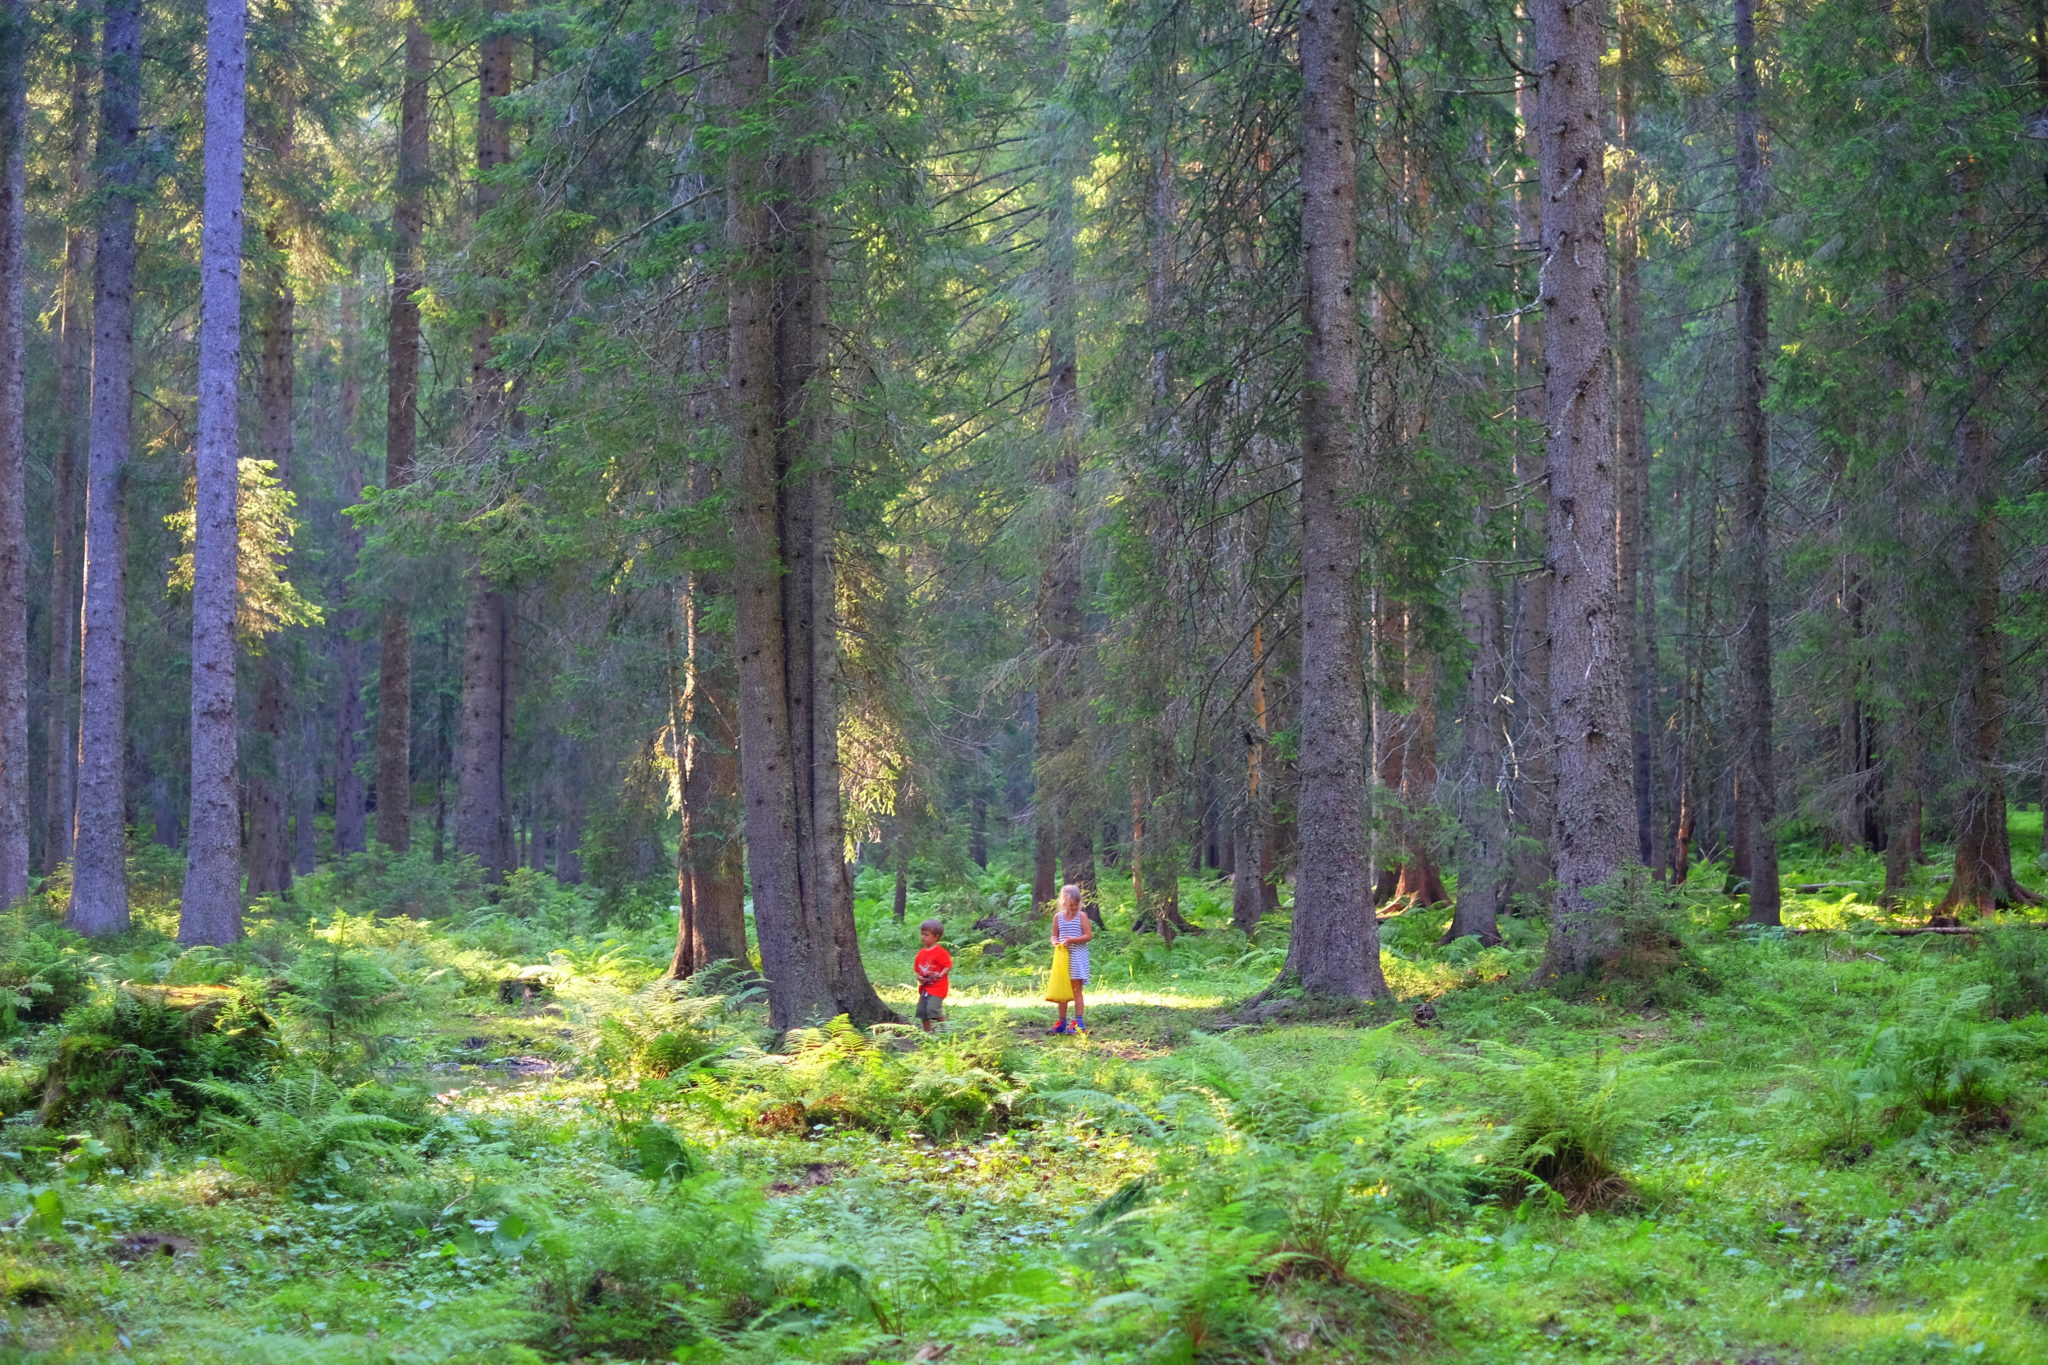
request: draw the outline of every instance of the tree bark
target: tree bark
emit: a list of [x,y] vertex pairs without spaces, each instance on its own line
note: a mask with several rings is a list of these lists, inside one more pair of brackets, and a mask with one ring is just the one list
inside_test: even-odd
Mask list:
[[[1955,479],[1961,518],[1957,564],[1965,638],[1960,660],[1962,689],[1959,743],[1964,788],[1958,812],[1953,879],[1931,922],[1953,924],[1962,913],[1981,915],[2011,906],[2040,904],[2041,898],[2017,881],[2012,866],[2004,773],[2001,764],[2005,716],[2005,644],[1999,629],[2001,560],[1997,453],[1987,421],[1994,379],[1983,357],[1990,344],[1990,306],[1982,270],[1986,214],[1976,159],[1965,156],[1949,175],[1955,206],[1949,265],[1954,294],[1949,327],[1955,390],[1962,397],[1954,425]],[[1966,89],[1981,81],[1981,19],[1970,4],[1950,0],[1938,7],[1937,27],[1949,50],[1944,55],[1948,89]]]
[[0,6],[0,909],[27,895],[31,870],[29,780],[27,541],[26,516],[25,189],[27,122],[27,59],[32,40],[26,0],[8,0]]
[[[1081,614],[1081,580],[1085,571],[1085,541],[1081,535],[1081,398],[1077,352],[1079,297],[1075,288],[1075,178],[1086,152],[1075,144],[1080,122],[1070,114],[1049,118],[1053,131],[1047,153],[1051,181],[1044,232],[1044,310],[1047,316],[1047,399],[1044,403],[1044,438],[1050,455],[1040,477],[1053,530],[1038,596],[1038,760],[1034,765],[1038,793],[1032,804],[1040,822],[1052,827],[1039,834],[1042,850],[1057,844],[1061,873],[1050,880],[1079,886],[1084,903],[1096,899],[1096,810],[1086,795],[1092,787],[1085,740],[1085,623]],[[1052,35],[1051,84],[1055,93],[1067,78],[1067,3],[1054,0],[1043,19]]]
[[135,148],[141,104],[141,0],[107,0],[103,16],[101,113],[97,156],[100,184],[106,192],[99,208],[95,272],[94,331],[85,546],[79,754],[70,927],[91,937],[123,932],[130,924],[125,858],[125,527],[123,487],[132,438],[133,293],[136,267],[137,200],[143,185],[143,166]]
[[[1618,170],[1616,194],[1618,205],[1617,275],[1616,428],[1620,459],[1619,539],[1622,609],[1629,633],[1634,798],[1638,833],[1637,858],[1645,867],[1657,862],[1658,849],[1651,732],[1652,655],[1650,647],[1654,594],[1646,548],[1650,534],[1649,453],[1643,357],[1643,331],[1640,275],[1642,206],[1637,187],[1638,159],[1633,146],[1635,116],[1633,83],[1625,71],[1617,89]],[[1623,44],[1635,41],[1629,30]]]
[[241,938],[242,847],[238,784],[237,629],[240,333],[247,42],[247,0],[212,0],[208,8],[204,211],[202,233],[191,676],[191,772],[186,871],[179,915],[179,942],[228,946]]
[[[1039,475],[1051,530],[1036,607],[1038,724],[1034,808],[1037,829],[1034,892],[1042,875],[1047,883],[1040,905],[1054,897],[1061,881],[1083,887],[1084,901],[1094,899],[1093,805],[1085,799],[1090,783],[1084,725],[1083,662],[1086,645],[1081,601],[1085,547],[1079,524],[1080,408],[1077,361],[1078,308],[1075,180],[1086,152],[1075,140],[1086,131],[1069,111],[1053,111],[1045,115],[1047,195],[1044,234],[1047,385],[1043,432],[1047,452]],[[1049,112],[1067,80],[1069,15],[1066,0],[1052,0],[1042,19],[1050,39],[1045,74]],[[1053,874],[1054,854],[1061,868]]]
[[[252,896],[287,893],[294,879],[288,805],[290,744],[287,738],[290,704],[282,635],[264,641],[255,659],[256,699],[249,752],[245,755],[244,774],[248,798],[248,894]],[[271,464],[280,482],[289,487],[294,473],[295,336],[296,300],[288,275],[289,235],[281,223],[274,222],[264,230],[272,258],[263,278],[263,311],[258,327],[261,340],[258,440],[258,456]],[[291,138],[288,126],[270,132],[268,151],[281,162],[288,155]]]
[[1463,723],[1463,778],[1458,782],[1460,823],[1464,829],[1452,919],[1441,941],[1447,943],[1459,937],[1475,936],[1488,946],[1502,941],[1497,921],[1510,885],[1507,853],[1509,834],[1502,790],[1506,778],[1503,728],[1506,720],[1496,700],[1505,693],[1507,678],[1505,603],[1501,589],[1483,565],[1469,568],[1460,603],[1467,635],[1472,644],[1472,661],[1466,690]]
[[[1510,846],[1513,906],[1532,910],[1543,902],[1551,875],[1551,846],[1554,835],[1556,758],[1550,721],[1551,617],[1552,582],[1546,572],[1518,577],[1513,590],[1509,663],[1514,701],[1510,746],[1509,810],[1516,835]],[[1520,485],[1540,484],[1544,468],[1543,448],[1530,440],[1544,422],[1542,313],[1530,310],[1514,319],[1514,413],[1517,425],[1514,477]],[[1536,254],[1537,277],[1522,306],[1540,309],[1544,279],[1540,195],[1526,185],[1515,197],[1516,237],[1519,249]],[[1542,555],[1543,513],[1534,499],[1524,499],[1516,530],[1516,557],[1530,561]],[[1517,95],[1517,112],[1524,142],[1532,141],[1537,120],[1537,80],[1523,80]],[[1526,63],[1535,62],[1533,35],[1525,29],[1520,42]]]
[[[366,719],[363,696],[368,660],[363,632],[364,615],[353,583],[364,545],[364,534],[353,518],[343,517],[339,528],[341,605],[336,615],[333,636],[337,660],[336,739],[333,795],[334,853],[337,858],[366,851],[368,839],[368,790],[360,768],[366,756],[364,734]],[[345,498],[359,497],[365,480],[355,436],[363,387],[356,368],[356,341],[360,328],[361,291],[351,283],[341,291],[342,372],[339,397],[342,461],[340,480]]]
[[1270,804],[1272,799],[1266,770],[1270,716],[1263,622],[1254,622],[1251,632],[1252,672],[1247,686],[1248,724],[1245,735],[1245,798],[1233,823],[1234,855],[1232,924],[1248,935],[1254,932],[1268,907],[1267,897],[1273,872]]
[[1621,615],[1615,534],[1617,486],[1609,397],[1610,360],[1604,159],[1606,143],[1598,62],[1604,49],[1602,5],[1581,0],[1531,0],[1538,92],[1536,135],[1543,250],[1539,294],[1544,313],[1547,515],[1545,558],[1550,585],[1551,641],[1550,700],[1557,774],[1552,876],[1555,889],[1542,980],[1589,972],[1617,947],[1618,926],[1597,904],[1595,888],[1610,884],[1636,854],[1627,681],[1631,625]]
[[[78,756],[78,660],[80,598],[79,443],[86,422],[82,407],[88,388],[88,314],[83,295],[90,237],[84,226],[72,222],[65,228],[65,247],[58,299],[58,429],[52,500],[51,628],[46,710],[46,767],[42,870],[46,876],[71,859]],[[82,201],[89,193],[93,64],[90,26],[82,25],[75,31],[69,62],[72,77],[68,123],[70,179],[74,200]]]
[[[425,283],[421,251],[430,150],[428,87],[432,63],[431,42],[415,15],[406,24],[393,220],[392,282],[387,318],[387,395],[385,487],[396,490],[411,482],[416,443],[420,349],[420,315],[415,296]],[[411,846],[411,646],[409,612],[403,600],[386,607],[381,621],[377,738],[377,839],[391,851],[402,854]]]
[[[490,881],[499,881],[512,867],[506,785],[506,741],[509,715],[507,610],[503,592],[483,572],[474,569],[466,576],[470,600],[465,619],[455,838],[456,852],[475,857]],[[510,31],[494,26],[479,43],[475,213],[479,224],[499,201],[502,190],[490,180],[496,169],[510,160],[510,124],[500,102],[511,94],[513,41]],[[499,316],[488,310],[471,334],[467,429],[474,459],[495,459],[505,413],[504,378],[494,359]]]
[[[792,151],[796,128],[779,128],[788,142],[769,153],[756,137],[736,137],[728,158],[728,391],[734,518],[741,782],[757,937],[770,988],[770,1023],[782,1030],[842,1013],[861,1025],[892,1017],[867,983],[855,943],[838,803],[836,636],[833,600],[834,491],[822,444],[827,287],[821,207],[822,157],[814,141]],[[720,96],[733,123],[764,115],[770,88],[770,48],[793,69],[817,58],[819,14],[807,5],[772,24],[767,0],[736,0],[723,17],[727,50]],[[777,117],[792,120],[816,110],[783,104]]]
[[1423,645],[1418,615],[1409,611],[1404,622],[1404,651],[1401,665],[1411,709],[1397,721],[1402,729],[1400,791],[1401,864],[1391,898],[1403,908],[1425,907],[1451,901],[1435,852],[1428,818],[1436,803],[1438,781],[1437,724],[1437,666],[1434,653]]
[[1357,228],[1356,74],[1359,61],[1357,10],[1348,0],[1307,0],[1302,12],[1300,44],[1303,82],[1302,231],[1306,270],[1301,501],[1301,695],[1299,829],[1300,850],[1294,928],[1283,978],[1297,981],[1310,994],[1345,999],[1386,999],[1390,994],[1381,970],[1368,854],[1361,621],[1362,523],[1356,499],[1361,483]]
[[507,696],[508,615],[505,597],[472,571],[467,580],[468,602],[464,620],[460,723],[457,741],[457,796],[454,823],[454,846],[457,854],[473,856],[490,881],[499,881],[512,866],[508,844],[504,754]]
[[1768,294],[1760,239],[1767,189],[1763,164],[1755,38],[1755,0],[1734,0],[1737,141],[1736,301],[1737,365],[1736,436],[1743,463],[1740,508],[1742,622],[1738,642],[1742,691],[1740,842],[1747,851],[1750,898],[1746,922],[1768,926],[1782,923],[1776,820],[1775,738],[1770,574],[1768,425],[1764,407],[1768,337]]
[[[681,979],[720,959],[747,963],[744,865],[732,642],[708,626],[706,604],[729,591],[719,575],[695,573],[680,596],[682,676],[675,709],[682,825],[678,845],[678,936],[669,974]],[[712,491],[707,477],[700,486],[703,497]]]

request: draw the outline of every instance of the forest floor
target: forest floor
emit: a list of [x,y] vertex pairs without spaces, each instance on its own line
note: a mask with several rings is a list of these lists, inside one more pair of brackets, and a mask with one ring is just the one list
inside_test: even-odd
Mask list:
[[[1681,893],[1638,895],[1627,967],[1573,1001],[1530,989],[1541,925],[1511,920],[1503,946],[1437,945],[1447,913],[1423,910],[1386,923],[1384,965],[1399,1001],[1337,1019],[1242,1011],[1284,958],[1284,915],[1249,939],[1228,927],[1227,886],[1190,878],[1184,906],[1202,935],[1134,935],[1111,887],[1086,1038],[1044,1037],[1042,925],[1003,880],[913,895],[908,925],[890,922],[883,879],[863,873],[858,909],[869,972],[906,1014],[917,919],[944,915],[958,963],[951,1018],[939,1037],[825,1027],[770,1053],[757,987],[733,973],[676,990],[656,981],[670,949],[664,909],[613,907],[525,872],[482,910],[424,860],[353,863],[310,879],[234,953],[179,949],[165,937],[173,870],[137,859],[146,928],[91,950],[50,928],[35,905],[0,931],[0,979],[13,990],[0,1111],[0,1359],[285,1362],[608,1360],[887,1362],[1105,1361],[1822,1362],[2047,1360],[2048,932],[1884,938],[1871,858],[1788,858],[1787,881],[1855,883],[1786,900],[1789,921],[1835,934],[1729,933],[1741,910],[1707,868]],[[196,1024],[136,983],[218,987],[235,1005]],[[2017,848],[2039,847],[2033,812],[2015,818]]]

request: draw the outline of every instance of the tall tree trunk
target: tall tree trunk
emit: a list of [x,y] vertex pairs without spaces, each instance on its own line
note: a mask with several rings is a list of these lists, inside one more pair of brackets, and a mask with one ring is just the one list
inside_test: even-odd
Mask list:
[[[1618,205],[1617,275],[1616,426],[1620,460],[1619,537],[1622,608],[1629,632],[1634,799],[1638,832],[1637,860],[1649,867],[1658,857],[1650,714],[1653,664],[1650,645],[1654,598],[1646,549],[1649,538],[1649,456],[1643,356],[1643,331],[1640,274],[1642,205],[1637,187],[1638,159],[1633,147],[1635,115],[1633,81],[1624,71],[1617,90],[1618,168],[1616,195]],[[1631,26],[1623,43],[1634,43]]]
[[[1540,904],[1552,874],[1550,855],[1554,836],[1556,760],[1552,745],[1550,688],[1552,583],[1546,573],[1518,577],[1513,589],[1510,652],[1514,726],[1511,733],[1509,806],[1517,838],[1511,844],[1512,894],[1516,908],[1533,908]],[[1514,476],[1519,485],[1539,484],[1544,474],[1544,447],[1532,439],[1544,421],[1542,313],[1530,310],[1514,319],[1514,414],[1517,426]],[[1526,185],[1514,198],[1517,243],[1538,263],[1523,306],[1535,310],[1542,306],[1544,253],[1538,193]],[[1534,499],[1524,499],[1516,530],[1516,557],[1530,561],[1542,555],[1543,510]],[[1537,117],[1537,80],[1524,80],[1517,95],[1517,114],[1525,146],[1533,140]],[[1525,29],[1520,40],[1525,62],[1534,63],[1533,35]]]
[[[727,239],[732,259],[728,298],[728,388],[733,492],[741,777],[757,937],[770,988],[770,1022],[780,1030],[843,1013],[861,1025],[892,1017],[867,983],[855,942],[838,804],[836,649],[831,542],[835,527],[834,489],[822,442],[827,281],[821,206],[823,157],[814,142],[794,150],[796,128],[782,128],[786,144],[770,152],[754,137],[736,138],[729,155]],[[720,95],[734,123],[763,115],[770,92],[770,48],[793,70],[818,59],[820,16],[808,5],[773,25],[766,0],[736,0],[723,17],[727,49]],[[784,103],[777,113],[788,120],[815,112]]]
[[26,0],[8,0],[0,6],[0,909],[29,893],[30,861],[27,556],[26,499],[25,279],[27,86],[27,58],[32,39]]
[[1391,896],[1403,909],[1436,905],[1450,900],[1434,850],[1429,818],[1436,801],[1438,779],[1437,730],[1437,667],[1434,653],[1423,644],[1418,614],[1407,612],[1403,627],[1405,646],[1401,666],[1411,709],[1397,721],[1402,731],[1399,791],[1400,801],[1401,865]]
[[1356,499],[1363,481],[1359,431],[1360,369],[1356,252],[1358,19],[1351,0],[1307,0],[1302,12],[1300,45],[1303,81],[1302,228],[1306,273],[1301,500],[1301,683],[1299,855],[1294,929],[1284,974],[1312,994],[1347,999],[1384,999],[1390,994],[1381,970],[1367,840],[1364,689],[1361,628],[1362,522]]
[[1244,802],[1232,824],[1235,841],[1232,917],[1234,925],[1247,935],[1253,933],[1268,907],[1266,899],[1273,870],[1270,808],[1272,797],[1267,776],[1270,715],[1263,621],[1255,621],[1251,630],[1251,675],[1247,685],[1248,723],[1245,735],[1246,770]]
[[[842,801],[842,770],[838,744],[841,694],[837,576],[838,495],[831,455],[829,352],[830,255],[825,210],[829,191],[825,151],[813,127],[803,127],[796,145],[777,158],[777,218],[790,226],[776,283],[777,464],[784,489],[782,562],[791,567],[783,585],[785,657],[792,663],[786,687],[795,765],[808,915],[831,935],[832,993],[839,1011],[860,1025],[896,1018],[875,992],[862,965],[854,916]],[[778,58],[799,67],[823,61],[827,8],[814,2],[778,18],[774,39]]]
[[[256,696],[250,747],[244,761],[249,849],[247,888],[249,896],[287,893],[293,881],[293,869],[288,807],[291,746],[287,737],[290,708],[285,639],[281,633],[268,638],[255,658]],[[265,229],[272,260],[263,280],[263,312],[258,325],[262,348],[259,368],[258,453],[274,467],[278,480],[289,487],[294,473],[295,336],[296,300],[288,275],[289,238],[280,223]],[[272,131],[269,152],[280,160],[289,155],[289,129]]]
[[90,444],[88,460],[79,754],[70,927],[91,937],[122,932],[130,923],[125,858],[126,783],[125,778],[125,526],[123,486],[132,437],[133,294],[136,268],[137,201],[143,185],[143,164],[135,149],[141,102],[141,0],[107,0],[103,15],[101,115],[97,161],[101,188],[96,255]]
[[208,9],[204,214],[202,227],[198,405],[192,609],[190,796],[186,871],[180,908],[179,941],[188,944],[230,945],[241,938],[242,847],[238,784],[237,629],[240,335],[247,38],[247,0],[212,0]]
[[[1077,206],[1074,181],[1086,157],[1084,125],[1069,111],[1049,115],[1045,251],[1046,363],[1048,386],[1043,426],[1048,458],[1041,478],[1049,503],[1051,539],[1037,606],[1039,725],[1035,807],[1041,821],[1049,820],[1058,847],[1061,881],[1081,887],[1085,904],[1095,901],[1094,809],[1085,730],[1085,626],[1082,605],[1086,545],[1080,524],[1080,401],[1078,378]],[[1067,78],[1069,14],[1066,0],[1051,0],[1043,18],[1049,35],[1048,104],[1058,99]]]
[[1775,740],[1770,574],[1768,426],[1764,408],[1768,335],[1768,295],[1760,238],[1767,186],[1763,164],[1755,38],[1755,0],[1733,0],[1736,53],[1737,282],[1737,444],[1743,459],[1740,507],[1742,621],[1738,644],[1743,699],[1739,767],[1743,797],[1737,811],[1742,846],[1747,850],[1750,896],[1747,923],[1763,925],[1781,924],[1776,818]]
[[[1955,478],[1961,518],[1957,564],[1965,640],[1959,655],[1962,687],[1959,742],[1963,788],[1957,819],[1953,878],[1933,920],[1952,923],[1963,913],[1982,915],[2010,906],[2038,904],[2042,899],[2018,882],[2012,866],[2004,773],[2001,764],[2005,716],[2005,644],[1999,629],[2001,567],[1998,454],[1986,419],[1995,380],[1984,356],[1990,344],[1990,307],[1983,272],[1986,219],[1980,166],[1967,155],[1949,174],[1955,204],[1949,263],[1953,292],[1950,334],[1955,391],[1961,396],[1954,426]],[[1967,90],[1981,82],[1981,13],[1967,0],[1944,0],[1935,16],[1949,90]]]
[[[385,486],[394,490],[411,482],[416,441],[421,318],[415,296],[425,283],[421,250],[430,149],[428,86],[432,63],[431,43],[415,13],[406,24],[393,221],[392,282],[387,318],[387,398]],[[393,852],[402,854],[410,848],[411,803],[411,642],[409,613],[403,601],[386,606],[381,622],[377,737],[377,840]]]
[[[78,756],[79,543],[79,446],[86,415],[82,409],[88,387],[88,314],[83,293],[90,238],[84,225],[67,223],[58,301],[58,392],[59,426],[53,479],[50,655],[46,708],[46,768],[42,869],[46,876],[71,859]],[[79,25],[75,32],[69,60],[71,79],[68,119],[70,181],[75,201],[84,201],[90,187],[91,116],[94,69],[90,25]]]
[[[490,881],[499,881],[512,866],[506,781],[508,619],[504,594],[483,572],[473,569],[465,579],[470,599],[465,620],[455,842],[457,852],[475,857]],[[513,38],[509,30],[494,26],[479,44],[479,91],[476,126],[476,216],[479,223],[501,199],[501,189],[490,181],[493,173],[510,159],[510,124],[500,102],[511,94]],[[473,459],[494,460],[505,416],[504,379],[493,354],[499,318],[488,310],[471,335],[467,428]]]
[[[337,660],[337,686],[335,769],[333,793],[334,853],[337,858],[366,851],[368,835],[368,792],[360,767],[366,756],[363,733],[366,722],[363,694],[367,668],[366,643],[362,636],[364,622],[353,581],[364,545],[363,531],[353,518],[343,517],[340,529],[342,603],[336,614],[333,639]],[[342,372],[338,415],[342,433],[342,493],[351,498],[359,495],[365,481],[355,437],[363,387],[356,370],[355,343],[360,329],[360,290],[351,283],[342,290]]]
[[[706,605],[729,591],[718,574],[693,574],[678,603],[682,620],[681,675],[674,720],[679,746],[679,791],[682,826],[678,846],[678,936],[669,975],[683,978],[718,960],[747,961],[744,864],[732,646],[730,640],[708,626]],[[701,497],[711,493],[708,468],[699,470]]]
[[489,880],[498,881],[511,867],[511,857],[506,838],[508,811],[504,779],[509,619],[505,595],[492,589],[474,572],[466,580],[468,602],[464,620],[460,715],[456,762],[457,794],[454,821],[454,846],[457,854],[473,856]]
[[1510,885],[1507,857],[1509,834],[1502,791],[1505,780],[1503,717],[1497,699],[1505,693],[1508,665],[1503,591],[1484,565],[1470,567],[1461,601],[1467,636],[1472,643],[1472,659],[1464,708],[1463,776],[1457,784],[1460,823],[1463,828],[1453,915],[1442,942],[1473,935],[1489,946],[1502,941],[1497,921]]
[[1554,896],[1541,980],[1588,972],[1608,957],[1616,946],[1618,927],[1588,894],[1617,877],[1636,851],[1628,702],[1630,624],[1621,614],[1615,534],[1617,485],[1608,388],[1610,361],[1604,160],[1606,145],[1599,67],[1604,46],[1602,5],[1581,0],[1531,0],[1539,88],[1535,138],[1542,204],[1541,300],[1544,316],[1547,517],[1545,556],[1550,585],[1551,645],[1550,698],[1557,776],[1552,857]]

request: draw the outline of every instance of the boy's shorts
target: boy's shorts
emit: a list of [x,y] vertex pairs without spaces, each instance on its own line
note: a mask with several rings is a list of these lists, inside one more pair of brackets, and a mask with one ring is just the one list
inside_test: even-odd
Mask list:
[[921,992],[919,996],[916,1011],[916,1018],[921,1021],[939,1022],[944,1020],[944,998],[930,994]]

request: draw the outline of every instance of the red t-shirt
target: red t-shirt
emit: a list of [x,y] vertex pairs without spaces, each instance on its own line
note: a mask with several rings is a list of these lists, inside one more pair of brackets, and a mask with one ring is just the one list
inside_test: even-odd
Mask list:
[[921,974],[936,975],[936,979],[927,983],[921,980],[921,992],[943,999],[949,992],[949,973],[952,962],[950,955],[942,945],[920,950],[915,956],[914,969]]

